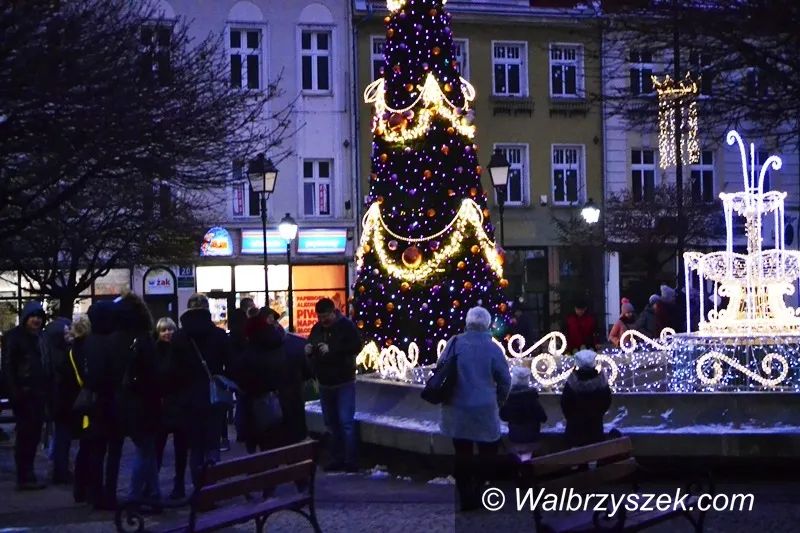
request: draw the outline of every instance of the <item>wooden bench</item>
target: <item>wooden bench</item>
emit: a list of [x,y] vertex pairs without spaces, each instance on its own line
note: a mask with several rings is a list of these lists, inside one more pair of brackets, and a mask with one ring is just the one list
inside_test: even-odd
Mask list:
[[[137,509],[145,502],[127,502],[116,512],[115,523],[118,531],[198,532],[211,531],[254,520],[258,532],[263,531],[267,520],[273,513],[286,510],[295,512],[303,516],[309,521],[315,532],[321,532],[315,513],[314,494],[314,480],[316,465],[316,441],[308,440],[300,443],[234,459],[207,466],[201,476],[201,484],[194,491],[189,500],[190,510],[188,517],[166,524],[160,524],[152,528],[145,528],[144,519]],[[299,483],[303,489],[291,487],[298,492],[261,500],[262,492],[287,483]],[[179,506],[164,502],[163,508]]]
[[[522,477],[532,481],[536,489],[544,489],[546,494],[560,494],[573,488],[577,494],[602,494],[611,493],[609,484],[630,479],[635,480],[628,494],[639,493],[637,479],[641,470],[634,457],[630,438],[622,437],[537,457],[523,464]],[[604,505],[604,510],[593,510],[599,500],[595,499],[587,511],[578,511],[546,520],[539,507],[533,512],[537,531],[542,533],[613,531],[617,532],[639,531],[663,522],[682,516],[689,520],[695,531],[702,531],[706,512],[691,509],[697,506],[699,496],[704,488],[707,493],[714,493],[710,482],[705,486],[694,481],[684,492],[691,495],[685,499],[686,511],[671,505],[668,510],[655,510],[630,511],[625,509],[626,500],[613,517],[608,516],[611,511],[611,504]],[[639,499],[639,505],[645,505],[644,499]],[[534,490],[534,499],[538,493]]]

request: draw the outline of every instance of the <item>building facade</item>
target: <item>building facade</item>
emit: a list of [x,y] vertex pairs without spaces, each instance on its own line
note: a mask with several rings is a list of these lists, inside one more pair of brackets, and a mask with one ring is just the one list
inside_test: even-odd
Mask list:
[[[559,324],[550,318],[568,310],[571,299],[588,295],[602,309],[602,281],[597,274],[591,288],[579,278],[587,272],[601,273],[603,268],[592,268],[592,261],[602,261],[602,254],[564,247],[552,217],[568,218],[577,215],[588,199],[600,200],[602,192],[601,108],[587,95],[599,93],[599,32],[589,23],[591,12],[573,8],[575,2],[548,2],[549,8],[533,8],[527,0],[498,2],[449,0],[446,7],[453,17],[454,54],[463,75],[476,89],[474,105],[479,160],[486,169],[494,149],[500,148],[511,165],[503,218],[504,248],[506,252],[505,277],[509,280],[508,295],[523,312],[533,336],[545,333]],[[354,0],[354,30],[357,56],[356,87],[360,92],[381,73],[383,59],[385,2]],[[359,150],[358,173],[363,193],[367,193],[372,135],[370,124],[373,110],[363,102],[358,109]],[[483,172],[483,188],[487,192],[497,240],[501,241],[501,225],[497,200],[488,172]]]

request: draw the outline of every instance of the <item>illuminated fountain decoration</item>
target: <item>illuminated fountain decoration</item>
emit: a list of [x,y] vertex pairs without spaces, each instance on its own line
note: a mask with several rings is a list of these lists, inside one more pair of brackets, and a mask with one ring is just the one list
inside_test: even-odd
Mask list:
[[[726,250],[707,254],[688,252],[684,256],[687,287],[692,273],[696,272],[701,284],[707,280],[714,283],[715,294],[729,299],[726,309],[717,308],[718,299],[714,297],[715,307],[706,314],[701,298],[699,332],[706,335],[795,335],[800,333],[800,310],[785,305],[784,297],[794,294],[794,285],[800,277],[800,252],[785,249],[784,236],[784,203],[787,193],[778,191],[764,191],[764,180],[769,168],[779,170],[782,165],[781,159],[773,155],[764,162],[760,169],[756,169],[755,146],[750,144],[749,163],[744,143],[737,132],[731,130],[726,138],[729,145],[737,143],[741,154],[744,191],[720,194],[724,208],[727,236]],[[747,255],[733,252],[733,216],[744,217],[747,243]],[[774,249],[762,250],[762,230],[763,218],[773,216],[776,234]],[[688,318],[689,300],[687,296],[686,304]]]

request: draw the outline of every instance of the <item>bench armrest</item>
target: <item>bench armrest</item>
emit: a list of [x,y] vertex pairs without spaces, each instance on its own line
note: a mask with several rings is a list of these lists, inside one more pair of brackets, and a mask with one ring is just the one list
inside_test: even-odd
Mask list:
[[174,509],[190,506],[191,497],[181,499],[175,500],[161,500],[157,501],[145,499],[143,500],[130,500],[119,503],[115,515],[114,522],[118,532],[127,533],[140,533],[145,531],[145,517],[141,511],[142,507],[147,507],[155,510]]

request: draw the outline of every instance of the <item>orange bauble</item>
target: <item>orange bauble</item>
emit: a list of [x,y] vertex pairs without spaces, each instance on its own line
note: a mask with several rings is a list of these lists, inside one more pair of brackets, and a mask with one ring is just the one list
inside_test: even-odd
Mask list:
[[358,287],[358,290],[361,295],[362,294],[366,291],[366,288],[362,285]]
[[455,132],[455,128],[454,128],[451,126],[446,129],[448,130],[446,130],[449,135],[453,135]]
[[384,19],[384,23],[387,24],[391,21],[391,17],[390,16],[386,16]]
[[440,328],[444,327],[446,323],[445,319],[440,317],[440,318],[437,319],[437,326]]
[[406,292],[410,290],[410,284],[407,282],[402,282],[400,288],[402,292]]
[[359,320],[357,323],[357,327],[360,329],[362,329],[364,328],[364,324],[363,320]]
[[482,167],[479,165],[475,167],[477,168],[475,169],[477,174],[480,175],[482,174]]
[[441,48],[437,46],[435,46],[432,50],[432,52],[434,56],[438,56],[441,52]]
[[457,300],[453,300],[452,305],[454,308],[458,308],[460,305],[461,304],[459,300],[455,299]]
[[450,83],[445,83],[444,86],[444,91],[449,93],[450,92],[452,91],[452,87]]
[[432,218],[436,216],[436,210],[432,208],[431,208],[427,210],[427,216],[431,218]]
[[376,173],[371,173],[370,175],[370,179],[374,181],[375,181],[379,178],[378,177]]
[[392,346],[393,342],[391,339],[387,339],[385,342],[385,345],[388,346]]
[[451,197],[456,195],[456,192],[453,190],[452,189],[448,189],[448,196],[450,196]]
[[382,324],[382,322],[380,318],[376,318],[374,322],[375,327],[380,327]]
[[422,254],[418,248],[414,244],[405,250],[400,258],[405,266],[411,269],[416,269],[421,265],[422,261]]
[[389,28],[386,33],[389,38],[392,38],[394,34],[394,29],[390,28]]
[[476,196],[478,192],[477,188],[473,187],[469,189],[469,192],[470,196],[474,197]]
[[501,303],[498,305],[498,309],[501,313],[505,313],[507,310],[507,304],[505,303]]
[[371,246],[368,244],[364,244],[363,246],[363,250],[365,253],[369,253],[371,250]]
[[393,311],[395,307],[393,303],[391,302],[390,302],[386,304],[386,307],[387,311],[391,312]]
[[507,288],[509,284],[509,282],[507,279],[503,278],[499,281],[499,283],[500,287],[505,288]]
[[411,83],[407,83],[405,87],[408,93],[409,92],[413,92],[414,89],[414,85]]
[[380,161],[385,163],[388,159],[388,154],[385,153],[381,153],[379,157]]
[[407,117],[404,114],[395,112],[390,115],[388,122],[389,128],[391,131],[398,132],[403,130],[407,127],[408,121]]
[[483,209],[483,215],[485,219],[491,218],[490,217],[490,212],[487,208]]
[[432,171],[428,169],[426,169],[425,171],[424,169],[423,175],[424,179],[430,179],[432,176]]
[[449,148],[446,144],[441,147],[441,151],[444,155],[448,155],[449,153]]
[[466,265],[467,264],[463,261],[459,261],[457,264],[457,268],[460,270],[461,270],[465,269]]
[[436,8],[432,8],[429,12],[429,15],[433,17],[435,17],[438,13],[438,12]]
[[470,290],[473,288],[473,284],[469,281],[465,281],[463,287],[464,285],[464,289],[469,290]]
[[473,254],[478,254],[480,251],[480,247],[477,245],[473,245],[470,249]]
[[376,200],[379,204],[383,204],[384,202],[384,197],[382,196],[378,196],[377,200]]

